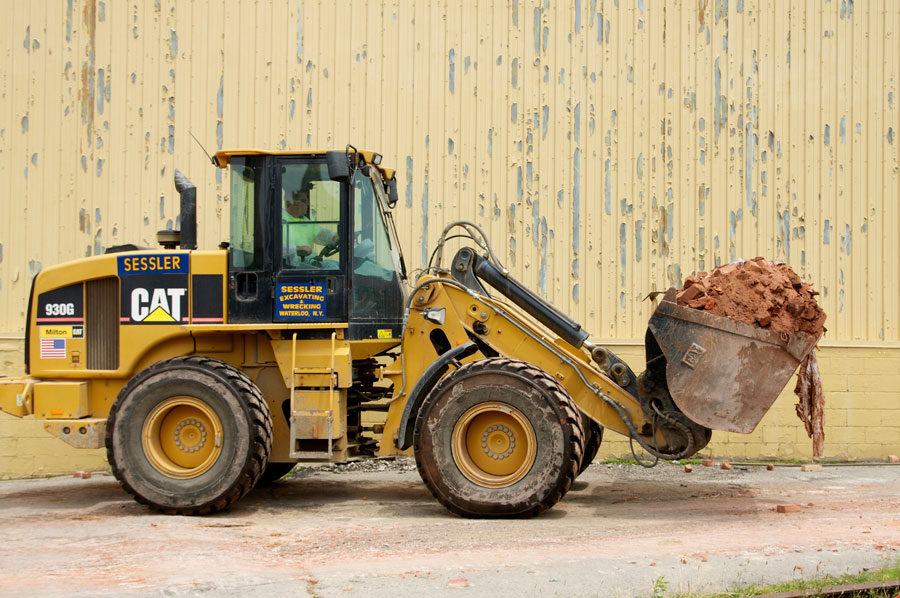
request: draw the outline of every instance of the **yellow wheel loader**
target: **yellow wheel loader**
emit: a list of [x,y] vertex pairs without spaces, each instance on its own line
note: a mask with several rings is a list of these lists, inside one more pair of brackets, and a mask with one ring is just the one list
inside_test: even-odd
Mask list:
[[[29,303],[25,345],[26,378],[0,378],[0,410],[13,415],[40,418],[49,433],[76,447],[107,449],[110,466],[125,490],[141,502],[166,513],[203,514],[226,509],[256,485],[280,478],[299,462],[336,462],[413,452],[420,475],[434,496],[452,512],[469,517],[530,517],[555,505],[594,457],[606,429],[625,435],[657,459],[687,458],[708,444],[711,429],[751,432],[817,339],[803,334],[786,337],[676,305],[672,289],[658,305],[646,334],[646,370],[638,375],[608,349],[590,342],[588,331],[512,278],[497,258],[481,229],[471,221],[447,225],[421,275],[409,282],[392,217],[397,198],[395,172],[382,166],[380,154],[348,147],[345,151],[305,152],[219,151],[213,163],[229,170],[230,238],[213,251],[196,248],[196,188],[178,171],[174,180],[181,197],[180,231],[160,232],[161,250],[119,245],[100,255],[49,268],[34,277]],[[445,265],[443,252],[450,240],[462,246]]]

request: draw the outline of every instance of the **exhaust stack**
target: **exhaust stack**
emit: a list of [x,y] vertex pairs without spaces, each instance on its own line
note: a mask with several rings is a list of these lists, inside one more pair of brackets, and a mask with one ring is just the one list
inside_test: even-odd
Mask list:
[[180,195],[181,225],[180,238],[179,242],[182,249],[191,250],[197,249],[197,224],[196,201],[196,186],[180,171],[176,169],[174,177],[175,186]]

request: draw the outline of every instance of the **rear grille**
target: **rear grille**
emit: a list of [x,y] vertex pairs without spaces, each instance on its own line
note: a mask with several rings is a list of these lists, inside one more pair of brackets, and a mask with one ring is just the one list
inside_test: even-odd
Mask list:
[[87,369],[94,370],[113,370],[118,369],[119,359],[119,323],[118,278],[113,277],[103,279],[87,281],[86,288],[85,330],[87,349]]

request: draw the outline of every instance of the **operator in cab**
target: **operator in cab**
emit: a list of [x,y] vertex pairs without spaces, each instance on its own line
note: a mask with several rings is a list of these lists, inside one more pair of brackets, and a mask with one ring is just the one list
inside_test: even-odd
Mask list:
[[283,233],[283,258],[287,267],[300,268],[328,268],[328,262],[315,259],[319,256],[313,254],[315,245],[321,245],[327,248],[336,248],[340,238],[334,231],[315,223],[315,216],[310,209],[310,193],[313,185],[306,183],[299,189],[294,191],[285,197],[282,213]]

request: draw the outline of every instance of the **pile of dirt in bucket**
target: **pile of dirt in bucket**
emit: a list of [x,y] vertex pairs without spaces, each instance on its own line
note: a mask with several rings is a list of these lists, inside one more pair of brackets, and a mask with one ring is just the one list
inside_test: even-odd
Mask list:
[[785,263],[770,261],[758,257],[748,261],[741,261],[718,267],[709,273],[701,272],[686,279],[683,287],[677,294],[677,304],[705,311],[759,327],[789,334],[802,331],[817,336],[824,332],[825,313],[819,306],[815,298],[818,293]]
[[[678,304],[788,335],[801,332],[819,336],[824,332],[826,315],[814,298],[819,294],[785,263],[758,258],[742,260],[688,277],[676,296]],[[800,364],[795,392],[799,400],[796,411],[813,441],[813,453],[816,457],[823,455],[824,435],[824,396],[814,348]]]

